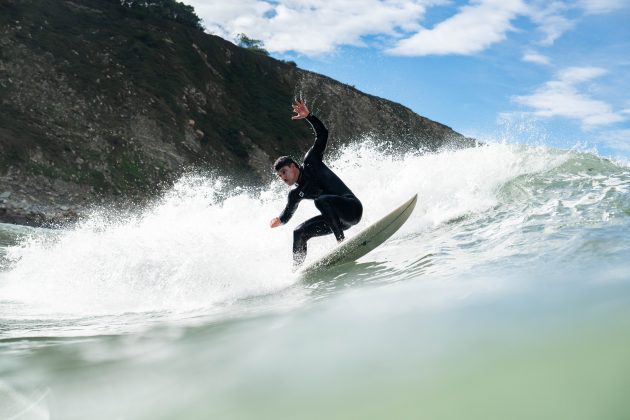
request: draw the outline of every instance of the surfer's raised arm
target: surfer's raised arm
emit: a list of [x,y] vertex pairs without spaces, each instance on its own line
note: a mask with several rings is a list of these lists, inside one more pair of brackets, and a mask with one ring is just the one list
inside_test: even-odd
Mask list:
[[314,144],[307,153],[307,156],[317,157],[320,160],[322,160],[324,151],[326,147],[328,138],[328,130],[318,118],[311,114],[304,101],[297,101],[292,104],[294,114],[297,113],[291,118],[294,120],[302,119],[306,118],[313,128],[316,136]]

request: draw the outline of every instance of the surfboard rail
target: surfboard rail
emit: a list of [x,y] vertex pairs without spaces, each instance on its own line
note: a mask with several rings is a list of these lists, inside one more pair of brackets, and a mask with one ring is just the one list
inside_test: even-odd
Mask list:
[[365,255],[380,245],[393,235],[407,221],[414,209],[417,202],[417,193],[414,196],[392,211],[351,238],[347,240],[323,256],[299,270],[299,274],[309,274],[330,267],[352,262]]

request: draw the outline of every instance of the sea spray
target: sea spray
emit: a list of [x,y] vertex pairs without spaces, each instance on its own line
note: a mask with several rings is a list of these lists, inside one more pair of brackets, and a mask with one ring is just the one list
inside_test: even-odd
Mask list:
[[[139,214],[123,216],[113,223],[110,217],[95,215],[73,229],[60,232],[53,241],[32,239],[9,250],[8,258],[13,261],[13,268],[3,275],[3,296],[19,301],[36,303],[54,311],[88,314],[167,310],[177,311],[228,303],[243,297],[274,292],[293,281],[285,241],[278,235],[269,235],[268,219],[272,212],[271,204],[250,196],[247,192],[223,194],[224,188],[218,180],[187,177],[182,179],[157,203]],[[255,238],[265,238],[263,244]]]
[[[291,272],[291,252],[292,230],[304,220],[318,213],[311,201],[303,201],[292,220],[285,226],[270,230],[268,222],[284,208],[288,188],[278,180],[259,190],[244,190],[222,177],[187,175],[178,181],[161,199],[136,214],[118,215],[102,210],[75,227],[49,235],[33,236],[19,245],[8,248],[6,259],[10,269],[0,274],[0,287],[4,300],[26,305],[24,311],[31,314],[63,313],[72,315],[194,311],[205,312],[230,305],[242,299],[276,293],[300,281]],[[501,219],[495,210],[501,203],[506,186],[513,180],[555,170],[572,157],[565,152],[500,144],[431,154],[408,153],[388,154],[368,141],[344,148],[330,158],[328,163],[363,202],[365,211],[361,223],[347,232],[349,237],[379,218],[415,193],[419,194],[419,205],[397,237],[424,235],[423,243],[452,244],[452,258],[459,258],[460,264],[446,264],[440,269],[446,272],[473,258],[477,264],[493,255],[496,259],[511,249],[507,244],[518,243],[517,232],[523,216],[506,208]],[[384,262],[408,255],[405,264],[414,262],[437,249],[424,246],[415,256],[413,249],[389,255],[386,244],[376,253]],[[335,246],[331,237],[313,238],[309,244],[309,260]],[[475,253],[463,253],[460,244],[480,244]],[[449,222],[470,216],[469,223],[449,227]],[[483,249],[495,250],[484,255]]]

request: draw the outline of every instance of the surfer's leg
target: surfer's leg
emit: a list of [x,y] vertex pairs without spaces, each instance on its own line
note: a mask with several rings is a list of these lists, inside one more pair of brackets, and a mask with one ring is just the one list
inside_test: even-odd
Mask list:
[[339,242],[345,238],[343,231],[358,223],[362,216],[362,206],[360,202],[356,197],[348,196],[323,195],[314,201],[316,206],[330,227]]
[[362,217],[363,209],[361,202],[355,197],[342,196],[337,200],[339,212],[339,217],[344,229],[345,230],[354,225],[358,224]]
[[338,241],[344,240],[343,226],[339,217],[336,200],[340,196],[322,195],[314,201],[315,206],[321,213],[324,219],[327,223]]
[[307,253],[307,241],[313,237],[326,235],[331,233],[332,231],[326,220],[323,216],[317,216],[306,221],[297,227],[294,231],[293,251],[294,265],[301,265],[305,258]]

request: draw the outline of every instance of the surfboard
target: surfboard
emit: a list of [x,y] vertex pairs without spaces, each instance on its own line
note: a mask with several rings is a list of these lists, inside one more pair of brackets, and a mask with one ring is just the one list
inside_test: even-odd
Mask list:
[[331,267],[355,261],[368,253],[380,245],[393,235],[407,220],[413,211],[417,201],[417,194],[394,210],[353,237],[346,240],[328,253],[297,271],[301,274],[310,274]]

